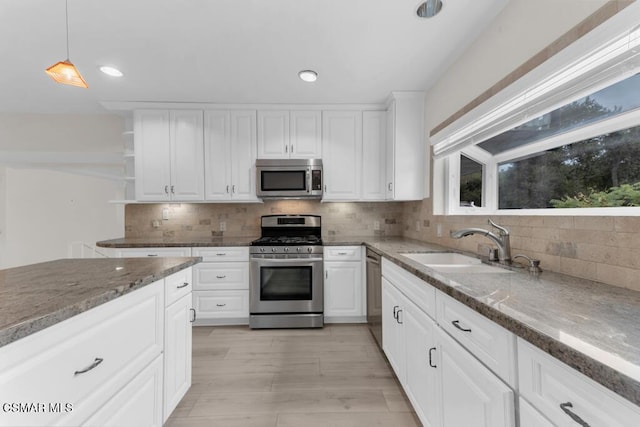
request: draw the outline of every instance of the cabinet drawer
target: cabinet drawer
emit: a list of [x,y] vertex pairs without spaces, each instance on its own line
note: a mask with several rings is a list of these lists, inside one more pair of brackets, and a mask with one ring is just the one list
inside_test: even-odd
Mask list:
[[165,306],[167,307],[192,291],[192,268],[186,268],[165,278]]
[[203,258],[203,262],[216,262],[239,261],[249,261],[249,247],[194,247],[192,251],[193,256],[198,256]]
[[437,308],[437,320],[440,326],[445,330],[497,375],[510,385],[515,388],[516,384],[516,368],[515,353],[516,345],[515,336],[510,332],[468,307],[441,292],[436,292]]
[[194,307],[196,311],[196,319],[227,318],[249,318],[249,290],[225,290],[223,291],[195,291],[193,295],[194,299]]
[[249,262],[212,263],[201,263],[194,266],[194,290],[242,290],[249,289]]
[[362,257],[362,246],[325,246],[324,249],[324,261],[361,261]]
[[432,286],[405,270],[401,267],[383,258],[382,261],[382,274],[415,304],[427,314],[431,317],[435,319],[436,315],[436,289]]
[[191,257],[191,248],[187,247],[176,247],[174,248],[120,248],[115,251],[115,257],[122,258],[149,257]]
[[640,425],[640,408],[636,406],[582,374],[523,340],[518,337],[518,357],[520,393],[557,426],[573,426],[581,425],[572,419],[572,415],[578,417],[590,426],[605,426],[609,427],[636,426]]
[[0,402],[39,402],[71,404],[73,411],[25,413],[4,413],[0,419],[1,425],[78,425],[84,421],[163,351],[163,338],[164,288],[162,280],[129,294],[80,314],[44,330],[3,347],[0,352]]

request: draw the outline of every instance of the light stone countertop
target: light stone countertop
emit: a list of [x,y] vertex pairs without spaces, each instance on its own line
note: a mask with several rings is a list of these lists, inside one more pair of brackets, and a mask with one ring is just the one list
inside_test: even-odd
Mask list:
[[196,257],[186,258],[156,258],[64,259],[2,270],[0,270],[0,347],[41,330],[156,281],[199,262],[202,258]]
[[[513,274],[479,273],[468,274],[456,273],[440,273],[406,257],[401,253],[440,252],[457,252],[450,248],[416,240],[399,237],[322,236],[324,246],[341,246],[364,245],[396,264],[527,341],[635,404],[640,406],[640,302],[640,292],[546,271],[537,277],[529,275],[524,269],[512,268]],[[228,238],[224,245],[233,246],[232,241],[243,247],[250,244],[250,238],[243,244],[239,244],[243,238]],[[142,248],[154,240],[135,239]],[[177,246],[201,246],[200,240],[191,244],[186,241]],[[123,244],[131,244],[131,239],[114,239],[106,242],[116,242],[123,240]]]
[[208,236],[210,237],[192,238],[119,238],[101,241],[96,242],[96,246],[108,248],[136,248],[151,247],[155,248],[164,247],[224,247],[249,246],[251,242],[259,237],[222,237]]

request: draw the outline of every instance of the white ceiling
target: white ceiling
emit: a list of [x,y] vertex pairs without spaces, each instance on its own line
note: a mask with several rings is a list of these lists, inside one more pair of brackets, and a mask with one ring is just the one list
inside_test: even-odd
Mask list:
[[[221,103],[382,103],[392,90],[426,90],[483,30],[510,0],[445,0],[441,13],[434,18],[421,20],[414,14],[421,0],[68,0],[70,59],[78,68],[89,85],[89,90],[54,83],[44,72],[45,68],[66,57],[64,0],[1,0],[0,5],[0,55],[3,59],[0,74],[0,112],[33,112],[92,113],[104,111],[100,101],[202,102]],[[126,74],[118,80],[99,73],[98,65],[115,65]],[[314,84],[302,83],[296,73],[303,69],[315,69],[320,76]]]

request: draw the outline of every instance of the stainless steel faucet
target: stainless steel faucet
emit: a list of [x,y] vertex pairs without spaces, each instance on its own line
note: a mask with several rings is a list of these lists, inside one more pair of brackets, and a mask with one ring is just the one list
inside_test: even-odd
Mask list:
[[507,264],[511,262],[510,245],[510,239],[509,230],[495,223],[490,218],[487,222],[498,230],[498,235],[488,230],[477,228],[465,228],[455,231],[450,231],[450,237],[456,239],[475,234],[483,235],[493,241],[498,246],[498,259],[500,263]]

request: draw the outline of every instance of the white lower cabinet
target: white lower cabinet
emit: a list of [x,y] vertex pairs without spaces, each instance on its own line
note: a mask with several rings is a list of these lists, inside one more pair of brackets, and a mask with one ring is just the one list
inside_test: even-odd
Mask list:
[[192,373],[192,296],[190,291],[177,301],[168,306],[165,311],[165,325],[164,329],[165,339],[164,364],[164,389],[163,422],[165,422],[187,392],[191,385]]
[[201,256],[203,261],[193,267],[193,282],[194,286],[193,299],[193,307],[195,311],[195,325],[248,324],[249,318],[249,247],[193,247],[193,256]]
[[548,420],[538,411],[524,399],[521,396],[519,399],[519,417],[520,423],[519,427],[554,427],[554,425]]
[[575,370],[521,339],[518,339],[518,365],[521,396],[556,426],[567,427],[584,426],[631,427],[640,426],[640,408]]
[[366,297],[364,288],[365,284],[363,280],[362,247],[357,245],[352,247],[324,247],[324,268],[325,272],[324,285],[324,317],[325,323],[366,322]]
[[163,358],[161,354],[146,368],[121,390],[87,421],[82,425],[86,427],[111,427],[134,426],[160,426],[164,423],[161,418],[162,410],[162,392],[163,378],[162,374]]
[[[456,341],[436,323],[434,305],[421,299],[413,303],[417,288],[430,289],[437,299],[441,295],[425,282],[383,259],[382,298],[383,349],[423,425],[430,427],[474,427],[512,427],[516,425],[515,414],[515,393],[511,388]],[[426,300],[433,298],[426,292]]]

